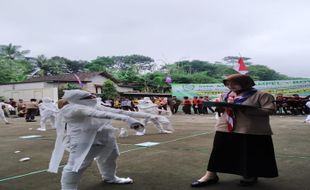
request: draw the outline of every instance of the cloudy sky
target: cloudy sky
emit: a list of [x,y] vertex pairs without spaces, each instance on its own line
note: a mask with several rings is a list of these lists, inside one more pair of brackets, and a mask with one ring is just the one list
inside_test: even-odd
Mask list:
[[304,0],[155,0],[29,0],[25,1],[15,0],[0,0],[0,21],[1,25],[0,34],[0,44],[10,44],[21,45],[23,49],[31,49],[31,56],[37,56],[43,54],[49,57],[58,55],[72,59],[92,60],[99,56],[105,56],[139,54],[152,57],[158,63],[170,63],[175,61],[199,59],[212,62],[221,61],[223,57],[231,55],[240,55],[252,58],[252,63],[265,65],[283,74],[298,77],[309,77],[310,47],[310,0]]

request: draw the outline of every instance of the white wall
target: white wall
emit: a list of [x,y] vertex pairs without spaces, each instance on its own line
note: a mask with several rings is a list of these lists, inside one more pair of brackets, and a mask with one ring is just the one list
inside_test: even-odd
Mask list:
[[16,84],[0,85],[0,96],[4,96],[7,100],[10,98],[14,98],[15,100],[22,99],[26,101],[30,100],[31,98],[35,98],[38,100],[42,99],[44,97],[49,97],[55,101],[55,103],[58,99],[58,93],[57,86],[55,85],[43,82],[39,82],[35,83],[22,83]]
[[104,77],[100,75],[97,75],[97,76],[87,79],[88,80],[93,82],[91,82],[86,84],[83,88],[83,89],[88,91],[94,93],[96,92],[95,85],[95,84],[98,85],[103,85],[103,84],[107,79]]
[[[107,79],[108,81],[108,79],[100,75],[94,77],[89,79],[89,80],[93,82],[89,83],[88,83],[84,89],[89,91],[91,92],[95,92],[95,86],[93,85],[97,84],[95,85],[100,85],[102,86]],[[132,88],[124,87],[119,87],[119,86],[115,84],[114,86],[115,86],[117,91],[120,92],[132,92],[133,90]]]
[[133,90],[133,88],[123,87],[116,86],[117,91],[120,92],[132,92]]

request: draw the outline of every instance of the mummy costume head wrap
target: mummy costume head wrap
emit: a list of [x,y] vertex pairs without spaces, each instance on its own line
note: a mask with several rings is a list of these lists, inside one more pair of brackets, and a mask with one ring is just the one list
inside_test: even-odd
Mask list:
[[149,97],[144,97],[143,100],[139,101],[142,103],[148,104],[152,104],[153,103]]
[[42,99],[42,102],[45,103],[50,103],[54,101],[50,98],[48,97],[47,97],[46,97]]
[[151,113],[149,112],[154,112],[153,109],[154,108],[156,107],[157,110],[157,105],[153,103],[149,97],[144,97],[143,99],[139,101],[139,103],[138,107],[146,112]]
[[65,100],[69,102],[70,103],[83,105],[93,107],[97,104],[97,101],[96,96],[93,95],[89,92],[81,90],[66,90],[64,95],[63,98]]

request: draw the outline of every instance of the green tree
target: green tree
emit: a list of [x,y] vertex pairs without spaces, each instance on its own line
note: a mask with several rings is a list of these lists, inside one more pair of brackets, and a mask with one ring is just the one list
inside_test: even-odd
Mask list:
[[0,83],[17,82],[27,79],[27,75],[31,72],[32,68],[32,65],[28,62],[24,60],[15,60],[4,58],[0,58]]
[[89,64],[88,62],[85,66],[85,70],[86,68],[87,70],[95,72],[100,71],[110,71],[114,70],[111,68],[114,66],[114,62],[113,59],[112,59],[108,57],[98,57],[94,60],[92,60]]
[[141,76],[141,82],[143,87],[143,91],[148,92],[163,92],[165,88],[169,86],[169,85],[165,83],[165,79],[166,75],[165,73],[159,71],[155,71],[155,72],[145,74]]
[[120,70],[126,70],[134,66],[139,71],[137,72],[141,72],[152,71],[153,69],[155,64],[153,59],[149,57],[140,55],[131,55],[127,56],[115,56],[111,57],[114,62],[113,68]]
[[20,50],[21,46],[17,45],[12,45],[11,43],[8,45],[0,45],[0,57],[1,57],[12,60],[19,59],[23,59],[26,54],[30,53],[30,50]]
[[132,66],[124,70],[121,70],[115,73],[117,77],[118,80],[125,82],[133,83],[134,82],[140,82],[141,80],[141,78],[137,68],[135,65],[132,65]]
[[63,57],[56,56],[49,59],[43,55],[39,55],[36,59],[36,68],[39,69],[38,73],[40,76],[53,75],[63,73],[75,73],[84,71],[84,66],[89,62],[80,60],[78,61],[73,61]]
[[40,76],[44,76],[47,75],[48,71],[48,58],[43,55],[39,55],[36,59],[36,67],[38,70],[37,74]]
[[201,72],[190,75],[189,78],[191,79],[191,83],[203,84],[206,83],[216,83],[220,81],[215,78],[210,76],[209,77],[209,72],[205,71],[206,72]]
[[274,70],[271,69],[266,66],[262,65],[252,65],[248,67],[249,72],[248,74],[255,80],[285,80],[290,78],[284,75],[280,74]]
[[67,67],[66,63],[70,61],[69,60],[65,58],[57,56],[51,57],[53,58],[48,59],[43,55],[41,55],[37,57],[37,65],[35,66],[41,70],[38,72],[40,76],[55,75],[61,74],[64,73],[69,73],[67,69]]
[[104,99],[115,99],[119,94],[114,85],[113,81],[109,80],[106,80],[103,85],[102,90],[101,98],[102,97]]
[[66,73],[72,73],[83,72],[84,70],[84,68],[89,62],[82,60],[67,60],[69,61],[65,62],[66,66]]

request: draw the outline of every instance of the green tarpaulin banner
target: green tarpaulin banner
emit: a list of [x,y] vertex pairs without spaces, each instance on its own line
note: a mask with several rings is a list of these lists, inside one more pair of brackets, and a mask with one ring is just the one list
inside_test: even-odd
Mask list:
[[[285,96],[290,96],[293,94],[298,94],[301,96],[306,96],[310,95],[310,79],[306,79],[302,80],[286,80],[264,81],[255,81],[256,85],[253,88],[270,93],[274,95],[281,93]],[[227,87],[226,87],[221,83],[214,84],[171,84],[172,88],[172,95],[182,99],[185,95],[191,98],[194,96],[208,96],[211,98],[216,98],[221,94],[228,91]]]

